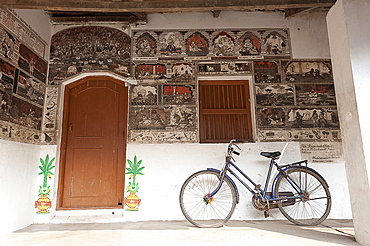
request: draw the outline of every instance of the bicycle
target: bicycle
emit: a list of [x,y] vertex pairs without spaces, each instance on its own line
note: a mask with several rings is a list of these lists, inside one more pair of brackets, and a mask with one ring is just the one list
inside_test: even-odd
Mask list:
[[[324,178],[316,171],[308,166],[307,160],[300,161],[284,165],[280,165],[277,161],[285,150],[287,143],[282,151],[260,153],[263,157],[270,158],[270,163],[264,187],[256,183],[243,172],[234,162],[233,154],[240,155],[240,147],[235,144],[243,142],[234,139],[229,142],[225,163],[221,170],[210,168],[192,174],[184,183],[181,189],[179,199],[182,212],[187,220],[194,225],[198,227],[221,227],[231,218],[235,209],[237,203],[239,203],[239,192],[235,183],[228,174],[229,173],[241,182],[252,194],[252,205],[258,210],[263,211],[268,218],[270,209],[278,208],[281,212],[288,220],[297,225],[317,225],[323,222],[327,217],[330,212],[331,206],[331,198],[328,185]],[[269,187],[272,170],[275,165],[277,172],[278,172],[272,183],[270,192],[267,192],[268,185]],[[238,176],[231,168],[237,171],[254,186],[254,190]]]

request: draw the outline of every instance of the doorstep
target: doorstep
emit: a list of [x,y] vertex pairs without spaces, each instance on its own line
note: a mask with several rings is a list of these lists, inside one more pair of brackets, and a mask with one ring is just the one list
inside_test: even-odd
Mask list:
[[57,210],[54,217],[50,221],[51,224],[72,223],[106,223],[123,222],[127,221],[123,217],[124,209],[96,209],[94,210]]

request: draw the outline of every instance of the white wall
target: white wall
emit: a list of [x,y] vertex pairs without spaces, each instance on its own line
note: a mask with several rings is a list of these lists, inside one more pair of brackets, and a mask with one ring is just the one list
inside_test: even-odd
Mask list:
[[338,105],[343,139],[343,146],[345,153],[345,158],[352,208],[356,240],[363,245],[370,245],[370,217],[369,208],[365,205],[370,203],[370,189],[369,185],[370,169],[370,129],[369,131],[370,118],[368,110],[370,101],[368,94],[370,87],[369,83],[370,75],[370,69],[368,65],[370,61],[370,48],[368,40],[370,39],[370,18],[369,14],[370,6],[370,2],[366,0],[338,0],[328,13],[327,19],[332,56],[333,70]]
[[37,191],[37,177],[40,152],[40,146],[36,145],[0,140],[0,195],[2,202],[0,202],[0,234],[8,233],[15,230],[20,229],[33,223],[34,217],[35,195]]
[[[127,151],[127,159],[133,160],[135,154],[142,163],[144,176],[137,176],[136,180],[139,184],[139,190],[137,194],[141,201],[139,212],[124,211],[125,220],[139,221],[144,220],[184,220],[179,205],[179,195],[182,184],[192,173],[209,168],[221,169],[226,152],[227,144],[164,144],[160,145],[150,144],[129,144]],[[329,164],[317,163],[308,165],[322,174],[327,180],[332,197],[332,210],[328,218],[343,219],[351,218],[351,213],[344,168],[344,163],[333,163]],[[260,156],[261,151],[281,151],[286,143],[281,143],[252,143],[240,144],[242,151],[240,157],[235,157],[237,165],[251,178],[258,184],[264,185],[270,159]],[[239,181],[235,179],[240,195],[240,201],[231,220],[264,219],[263,212],[254,209],[251,203],[251,195]],[[281,164],[300,160],[299,142],[291,142],[288,146],[281,160]],[[271,210],[271,219],[284,219],[278,210]],[[126,175],[126,185],[130,181]]]

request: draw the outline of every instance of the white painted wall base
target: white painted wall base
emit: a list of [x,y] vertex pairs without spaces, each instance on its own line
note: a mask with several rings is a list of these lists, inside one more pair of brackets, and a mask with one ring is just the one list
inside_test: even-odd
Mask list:
[[13,231],[28,226],[34,222],[34,205],[37,186],[37,171],[40,153],[40,146],[15,142],[0,140],[0,196],[1,200],[0,205],[0,235],[12,232]]

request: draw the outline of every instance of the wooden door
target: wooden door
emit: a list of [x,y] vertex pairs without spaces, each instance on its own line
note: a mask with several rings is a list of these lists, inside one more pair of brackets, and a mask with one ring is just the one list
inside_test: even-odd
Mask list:
[[61,152],[61,163],[59,187],[59,196],[58,209],[90,208],[122,207],[124,191],[124,174],[127,118],[127,88],[121,82],[108,77],[88,77],[66,86],[65,95]]
[[199,106],[200,142],[205,143],[228,142],[232,139],[237,139],[247,141],[252,141],[252,126],[249,93],[249,80],[213,80],[211,81],[199,81]]

